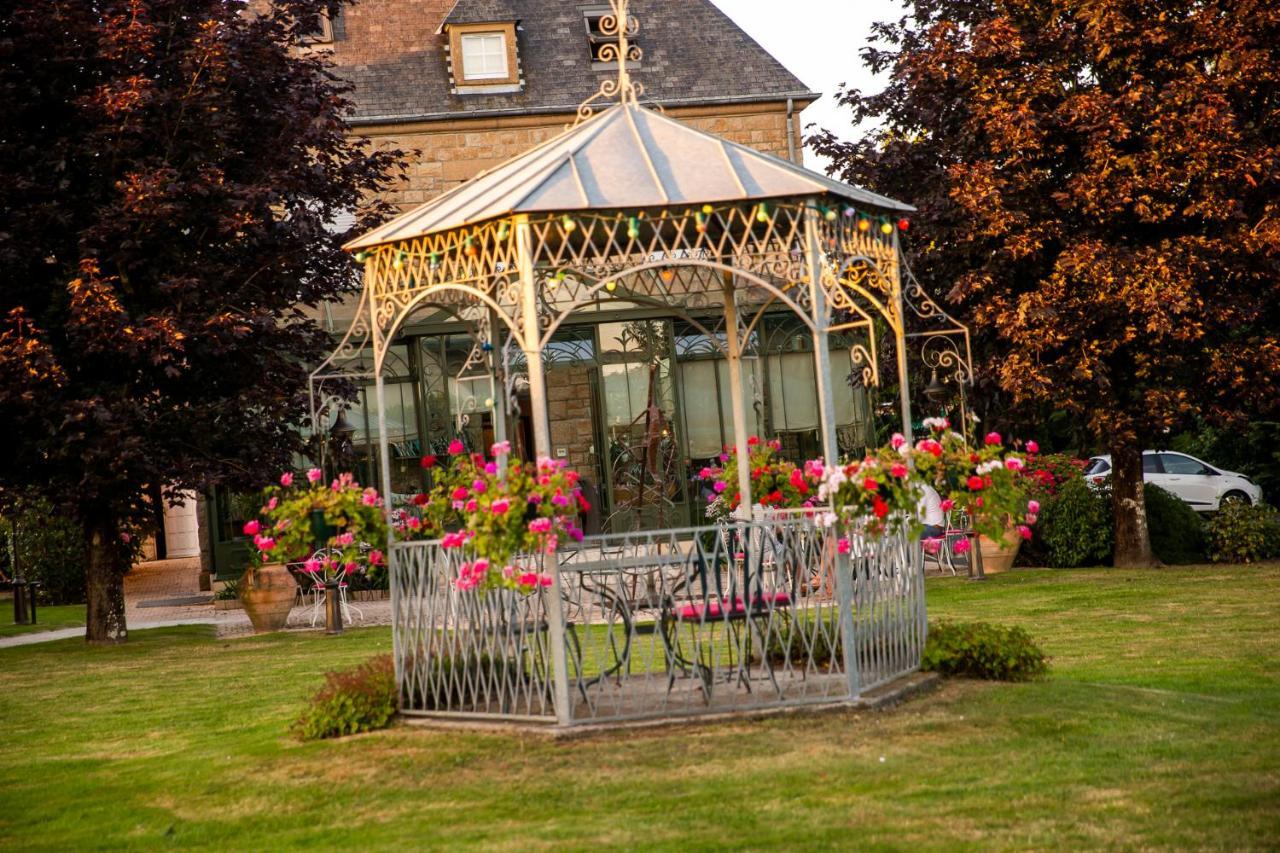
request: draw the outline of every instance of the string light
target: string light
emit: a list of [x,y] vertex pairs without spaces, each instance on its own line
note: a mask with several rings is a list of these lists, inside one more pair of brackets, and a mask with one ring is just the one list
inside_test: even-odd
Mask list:
[[769,220],[768,210],[767,206],[763,201],[757,205],[755,216],[756,221],[762,223],[767,223]]
[[465,237],[464,246],[465,254],[470,257],[475,257],[478,253],[478,249],[474,246],[472,236]]
[[660,272],[660,277],[664,283],[669,284],[673,281],[675,274],[673,267],[665,267]]
[[833,221],[837,218],[837,214],[835,210],[827,208],[823,208],[823,214],[826,221]]
[[498,240],[504,240],[507,238],[509,231],[509,223],[505,220],[499,223],[497,234]]
[[611,293],[616,290],[617,284],[615,281],[610,280],[604,284],[606,290]]
[[363,264],[369,257],[368,252],[362,250],[354,254],[354,258],[357,262]]
[[638,239],[639,235],[639,231],[637,217],[629,217],[628,224],[627,235],[632,240]]
[[702,212],[697,212],[695,215],[695,230],[701,234],[706,232],[707,226],[706,214]]
[[701,209],[701,211],[704,215],[709,216],[714,212],[714,207],[710,204],[704,204]]
[[403,251],[398,251],[392,265],[395,270],[401,270],[407,257],[407,252]]
[[859,219],[858,226],[858,230],[865,232],[869,230],[871,225],[870,220],[864,217],[864,218]]
[[576,221],[570,216],[566,214],[567,215],[562,216],[561,221],[562,227],[566,233],[572,232],[576,229],[577,225]]
[[893,227],[891,223],[886,220],[881,225],[881,232],[887,235],[892,233]]
[[908,230],[910,225],[910,221],[905,217],[899,219],[898,224],[899,230],[904,232]]

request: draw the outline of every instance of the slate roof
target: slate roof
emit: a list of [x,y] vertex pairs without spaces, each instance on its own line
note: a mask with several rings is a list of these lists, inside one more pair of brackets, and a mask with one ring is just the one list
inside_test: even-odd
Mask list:
[[[581,0],[461,0],[449,13],[450,22],[475,22],[491,15],[498,21],[519,20],[518,49],[524,90],[509,94],[453,94],[442,39],[383,61],[339,66],[338,73],[355,84],[353,125],[390,121],[422,120],[477,115],[569,113],[596,91],[602,79],[616,75],[616,70],[594,70],[583,20]],[[632,0],[631,13],[641,21],[637,40],[645,55],[632,77],[645,86],[644,100],[665,105],[733,103],[794,98],[804,104],[818,97],[708,0]]]
[[912,211],[912,206],[834,180],[790,162],[691,127],[655,111],[624,103],[607,109],[583,123],[357,238],[345,247],[352,250],[402,241],[512,214],[686,206],[711,202],[741,202],[788,197],[833,196],[855,204],[899,212]]
[[445,18],[444,25],[455,24],[508,22],[521,20],[513,0],[459,0]]

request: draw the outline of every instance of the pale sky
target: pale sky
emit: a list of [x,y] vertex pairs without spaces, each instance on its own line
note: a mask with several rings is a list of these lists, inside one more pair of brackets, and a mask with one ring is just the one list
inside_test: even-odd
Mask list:
[[[899,0],[711,0],[812,90],[823,93],[823,97],[801,114],[802,125],[813,123],[831,130],[843,138],[851,139],[857,136],[847,108],[838,108],[833,99],[842,83],[850,84],[866,93],[878,91],[882,85],[862,64],[858,51],[866,44],[872,22],[898,19],[904,12]],[[805,150],[806,165],[820,169],[823,165],[811,151]]]

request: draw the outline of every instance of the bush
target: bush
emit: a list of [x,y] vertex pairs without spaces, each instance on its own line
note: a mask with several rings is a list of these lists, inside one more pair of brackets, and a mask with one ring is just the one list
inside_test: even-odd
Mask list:
[[14,553],[13,524],[17,527],[17,556],[21,572],[26,579],[41,582],[39,597],[44,604],[75,604],[85,602],[87,547],[81,528],[64,518],[57,516],[48,503],[41,501],[27,501],[7,516],[4,523],[3,562],[6,573],[12,574]]
[[1046,566],[1056,568],[1069,568],[1100,564],[1109,560],[1113,547],[1113,523],[1109,492],[1092,488],[1083,478],[1076,477],[1062,482],[1055,496],[1042,506],[1040,516],[1033,530]]
[[311,740],[343,736],[387,727],[397,712],[397,693],[393,662],[390,655],[381,655],[351,670],[327,673],[325,686],[313,697],[310,704],[293,726],[300,739]]
[[1028,498],[1037,500],[1044,504],[1056,497],[1064,483],[1081,479],[1088,461],[1070,454],[1046,454],[1028,458],[1026,476]]
[[1266,504],[1248,505],[1241,503],[1226,503],[1209,522],[1205,531],[1208,557],[1215,562],[1247,563],[1280,555],[1280,518],[1274,508]]
[[1046,673],[1048,668],[1046,656],[1023,629],[980,623],[942,623],[930,623],[921,669],[926,671],[991,680],[1024,681],[1036,678]]
[[1152,550],[1161,561],[1171,565],[1204,562],[1204,525],[1200,516],[1190,505],[1171,493],[1157,486],[1145,484],[1144,491],[1148,528]]

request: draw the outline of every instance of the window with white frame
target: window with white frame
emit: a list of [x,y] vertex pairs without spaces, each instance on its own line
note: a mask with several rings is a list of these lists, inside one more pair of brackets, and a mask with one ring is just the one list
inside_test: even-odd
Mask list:
[[508,62],[508,52],[504,33],[476,33],[461,35],[462,71],[462,78],[469,81],[480,80],[505,79],[509,77]]

